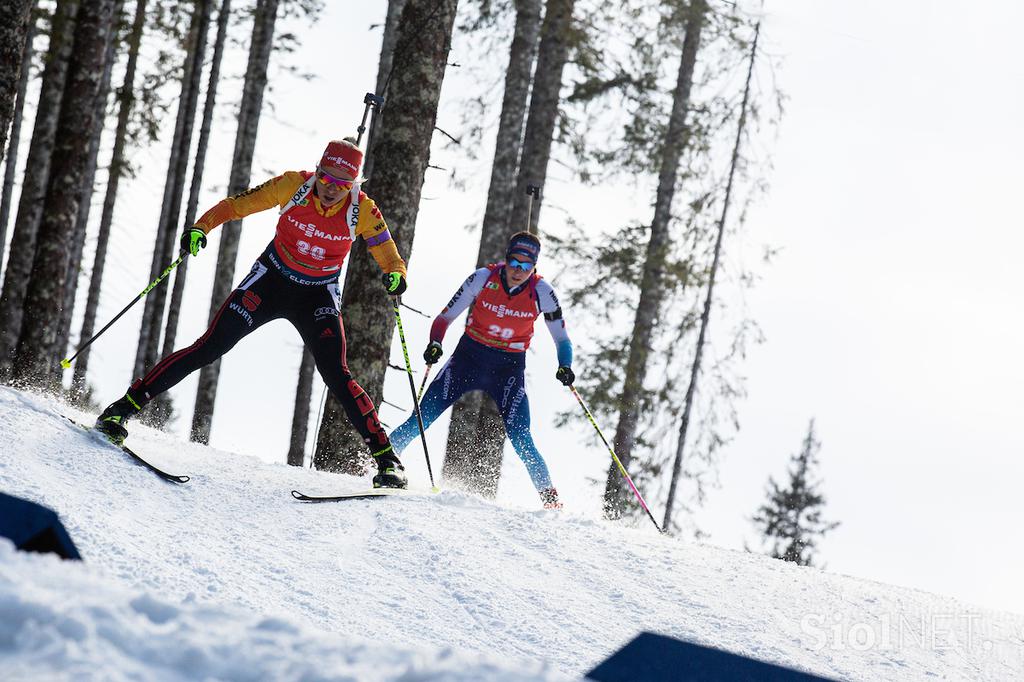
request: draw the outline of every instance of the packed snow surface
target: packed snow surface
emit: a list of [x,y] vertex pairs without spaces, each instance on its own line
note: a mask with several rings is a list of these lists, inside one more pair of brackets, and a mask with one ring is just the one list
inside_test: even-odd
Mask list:
[[15,551],[11,543],[0,539],[0,670],[4,679],[111,680],[490,680],[577,679],[641,631],[649,630],[830,677],[855,680],[1024,679],[1024,616],[981,609],[949,598],[804,568],[767,558],[679,541],[642,526],[630,528],[573,513],[504,508],[459,491],[317,505],[296,502],[289,490],[326,494],[369,487],[365,480],[276,465],[190,443],[135,424],[129,441],[138,452],[193,480],[183,485],[165,482],[63,418],[62,414],[87,422],[93,418],[45,397],[0,387],[0,491],[55,508],[85,559],[82,563]]

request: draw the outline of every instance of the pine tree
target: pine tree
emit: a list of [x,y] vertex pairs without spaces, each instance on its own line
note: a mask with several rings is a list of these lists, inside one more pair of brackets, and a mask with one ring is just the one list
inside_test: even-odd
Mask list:
[[[591,313],[572,325],[579,330],[577,386],[600,422],[617,426],[616,453],[628,454],[630,475],[649,500],[668,488],[669,442],[683,407],[686,375],[701,319],[702,289],[709,280],[719,221],[714,215],[726,188],[717,160],[733,147],[742,80],[750,47],[750,18],[735,8],[711,8],[706,1],[669,0],[642,4],[614,38],[634,47],[620,59],[607,50],[589,57],[595,72],[578,80],[564,107],[568,123],[560,132],[576,158],[578,175],[587,182],[607,188],[643,179],[659,180],[654,212],[667,230],[652,250],[655,221],[626,223],[600,240],[584,234],[568,220],[563,234],[548,234],[549,250],[573,275],[560,289],[567,311],[585,308]],[[757,339],[757,325],[746,319],[735,328],[725,356],[708,363],[697,409],[699,424],[684,474],[695,486],[694,502],[701,503],[716,468],[715,456],[737,425],[734,402],[743,395],[742,379],[733,372],[748,342]],[[630,490],[623,488],[618,467],[612,464],[605,482],[608,515],[640,513]],[[685,60],[679,45],[696,52],[690,101],[684,109]],[[747,180],[765,165],[743,157],[737,165],[737,180]],[[764,91],[751,98],[748,128],[757,129]],[[559,426],[578,422],[578,410],[566,409],[558,414]],[[747,286],[750,281],[742,272],[732,274]],[[694,25],[703,11],[698,41]],[[638,324],[621,327],[621,319],[632,319]],[[685,111],[685,125],[672,124]]]
[[[378,94],[384,93],[388,88],[394,62],[394,55],[398,34],[398,23],[407,0],[388,0],[388,4],[383,31],[381,48],[374,92]],[[365,148],[372,149],[378,129],[378,120],[375,115],[371,121]],[[372,177],[374,162],[372,155],[368,155],[364,161],[363,175],[368,178]]]
[[[640,394],[643,390],[655,323],[659,317],[665,292],[664,279],[670,239],[669,228],[682,154],[691,134],[686,121],[690,107],[690,95],[707,5],[703,0],[693,0],[688,11],[672,110],[666,131],[659,172],[659,178],[654,211],[640,285],[640,292],[625,369],[619,418],[613,442],[613,446],[623,466],[629,469],[635,444],[640,406]],[[612,517],[618,517],[629,494],[615,461],[609,463],[605,491],[605,512]]]
[[309,349],[304,347],[300,363],[293,417],[288,450],[286,457],[286,464],[293,466],[304,466],[305,460],[305,448],[308,431],[309,417],[314,373],[315,369],[315,359]]
[[[289,465],[302,466],[304,462],[315,366],[313,355],[307,348],[303,348],[299,369],[293,418],[288,451],[286,460]],[[397,36],[398,21],[406,0],[389,0],[383,30],[381,50],[378,65],[375,93],[382,93],[386,90],[391,73]],[[371,150],[378,131],[377,116],[372,116],[365,148]],[[373,174],[373,155],[365,155],[362,175],[368,178]],[[353,464],[361,468],[351,473],[364,473],[358,460],[353,460]]]
[[733,186],[740,157],[740,147],[744,136],[753,75],[761,26],[760,21],[756,26],[750,52],[750,57],[735,140],[720,218],[718,224],[712,263],[707,276],[707,287],[698,336],[691,366],[678,435],[663,523],[663,528],[671,528],[676,493],[682,470],[682,466],[691,415],[702,365],[703,356],[710,319],[715,283],[719,268],[728,212],[731,204]]
[[[182,76],[178,110],[173,138],[151,265],[150,280],[154,280],[173,258],[177,243],[180,209],[183,196],[198,100],[200,82],[214,0],[199,0],[194,3],[189,32],[189,39]],[[144,307],[133,377],[141,376],[145,369],[152,366],[158,358],[168,287],[160,286],[143,300]],[[158,409],[146,412],[149,419],[159,423],[163,416]]]
[[768,483],[768,501],[759,508],[752,521],[763,537],[763,543],[771,548],[767,553],[774,558],[796,563],[803,566],[814,566],[818,540],[839,526],[839,522],[827,522],[822,517],[822,511],[826,501],[824,495],[819,491],[820,483],[815,476],[821,442],[815,439],[813,418],[799,453],[792,456],[787,486],[781,489],[771,476]]
[[117,59],[118,40],[116,32],[120,29],[123,0],[118,5],[115,20],[115,32],[113,38],[108,43],[104,69],[96,102],[96,123],[88,148],[88,155],[82,189],[83,193],[76,219],[68,261],[67,282],[64,299],[60,313],[60,323],[56,345],[57,353],[64,357],[69,341],[71,323],[78,290],[78,284],[89,218],[91,211],[101,139],[104,133],[113,67]]
[[28,24],[25,34],[23,51],[21,57],[21,65],[12,117],[9,140],[4,155],[5,168],[2,192],[0,200],[0,271],[2,271],[8,223],[19,149],[27,86],[32,68],[32,61],[34,53],[34,40],[36,33],[36,19],[33,15]]
[[[94,331],[113,217],[120,181],[127,171],[126,152],[129,136],[129,121],[136,103],[136,73],[141,42],[145,25],[148,0],[137,0],[131,32],[128,39],[126,67],[123,82],[117,92],[118,106],[118,115],[110,161],[107,182],[98,232],[85,310],[79,336],[82,341],[92,338]],[[74,392],[84,391],[91,349],[87,347],[76,357],[72,388]]]
[[[424,177],[429,161],[430,144],[435,126],[441,87],[446,69],[458,0],[407,0],[399,20],[392,73],[377,136],[370,151],[374,159],[374,177],[367,183],[366,192],[378,202],[402,257],[409,261]],[[380,404],[395,323],[390,304],[381,283],[379,268],[368,252],[365,241],[359,239],[350,253],[342,303],[348,346],[348,363],[353,374],[376,405]],[[314,458],[315,465],[320,469],[338,470],[364,455],[366,445],[350,425],[342,408],[333,397],[327,403]]]
[[523,137],[530,94],[533,69],[537,56],[542,16],[541,0],[517,0],[515,4],[516,14],[515,29],[509,52],[509,62],[506,71],[505,87],[495,144],[495,152],[481,232],[481,240],[476,267],[482,267],[502,257],[509,235],[520,229],[519,225],[509,223],[515,198],[515,188],[523,147]]
[[82,4],[75,24],[73,48],[68,63],[64,91],[54,136],[53,151],[54,162],[43,201],[43,213],[38,232],[38,243],[26,289],[23,323],[20,330],[14,366],[14,379],[50,387],[59,377],[57,339],[59,316],[53,313],[59,311],[64,299],[68,261],[79,202],[83,199],[83,185],[88,159],[88,148],[94,128],[98,124],[96,100],[100,95],[100,87],[108,46],[116,29],[115,20],[120,0],[94,0]]
[[31,66],[29,61],[23,62],[26,40],[29,30],[30,15],[34,2],[30,0],[8,0],[0,6],[0,161],[3,157],[3,151],[6,146],[6,137],[11,123],[17,97],[22,69],[26,70]]
[[[220,75],[220,68],[226,40],[228,24],[231,13],[230,0],[223,0],[218,16],[216,36],[207,87],[200,133],[194,159],[185,218],[181,225],[182,229],[194,224],[197,217],[199,200],[213,118]],[[170,355],[174,349],[190,259],[186,258],[175,270],[163,339],[162,358]],[[157,424],[165,423],[173,416],[174,410],[170,392],[165,392],[154,399]]]
[[49,42],[36,111],[32,136],[26,161],[25,171],[0,300],[0,380],[8,381],[11,377],[16,349],[24,318],[26,292],[36,250],[36,243],[50,171],[55,133],[62,100],[72,44],[75,21],[79,8],[79,0],[58,0],[50,27]]
[[[240,193],[249,187],[253,157],[267,79],[267,70],[273,43],[279,0],[258,0],[254,17],[253,30],[239,114],[239,118],[228,188],[228,195]],[[230,221],[222,227],[214,284],[211,294],[210,323],[231,290],[233,283],[242,221]],[[192,440],[203,443],[209,443],[220,368],[220,359],[201,369],[191,431]]]
[[[530,223],[537,233],[541,206],[530,202],[527,192],[528,185],[544,187],[561,100],[560,94],[572,36],[574,0],[547,0],[540,35],[519,165],[516,176],[515,189],[507,199],[508,209],[505,238],[514,231],[525,230]],[[465,397],[455,405],[449,431],[445,470],[459,476],[471,488],[483,494],[493,496],[497,489],[505,438],[504,426],[496,405],[478,394],[474,397]],[[528,212],[532,206],[532,219]],[[472,408],[478,405],[475,415]]]
[[[504,92],[476,266],[480,268],[501,259],[509,236],[514,230],[509,223],[523,143],[523,136],[542,19],[541,0],[519,0],[515,3],[516,17],[514,33],[510,47]],[[496,408],[484,392],[474,391],[463,396],[453,406],[443,472],[446,478],[453,478],[484,494],[493,494],[496,490],[505,435],[504,428]],[[480,458],[487,442],[491,442],[490,457]]]
[[573,41],[575,0],[547,0],[544,19],[540,29],[540,38],[519,168],[509,221],[509,230],[514,231],[525,230],[528,223],[539,225],[542,205],[538,202],[533,204],[531,220],[529,213],[531,204],[526,190],[529,185],[543,187],[546,179],[561,101],[560,95],[563,84],[563,75],[568,59],[570,45]]

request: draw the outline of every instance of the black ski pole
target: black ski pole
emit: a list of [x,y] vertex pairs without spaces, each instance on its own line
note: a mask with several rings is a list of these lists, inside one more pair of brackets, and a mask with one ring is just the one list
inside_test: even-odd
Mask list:
[[534,202],[535,199],[539,201],[540,197],[540,188],[538,185],[528,184],[526,189],[526,193],[529,197],[528,204],[528,211],[527,232],[532,233],[532,217]]
[[374,116],[377,109],[384,104],[384,98],[373,93],[368,92],[364,97],[364,110],[361,121],[357,129],[357,138],[356,143],[358,147],[361,144],[362,138],[366,130],[366,121],[371,108],[374,109]]

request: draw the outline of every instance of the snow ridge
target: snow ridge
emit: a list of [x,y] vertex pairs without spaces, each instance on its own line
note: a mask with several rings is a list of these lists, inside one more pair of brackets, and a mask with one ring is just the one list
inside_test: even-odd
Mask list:
[[61,413],[86,422],[92,419],[46,397],[0,387],[0,490],[56,509],[85,559],[83,564],[16,552],[0,539],[0,667],[14,679],[83,679],[478,680],[568,679],[580,677],[640,631],[650,630],[839,679],[1011,679],[1024,677],[1024,616],[988,611],[945,597],[807,569],[757,556],[681,542],[642,528],[630,529],[572,513],[506,508],[461,492],[313,505],[294,501],[288,492],[330,493],[367,487],[368,481],[276,465],[178,440],[134,424],[130,443],[154,462],[193,476],[185,486],[166,483],[60,417]]

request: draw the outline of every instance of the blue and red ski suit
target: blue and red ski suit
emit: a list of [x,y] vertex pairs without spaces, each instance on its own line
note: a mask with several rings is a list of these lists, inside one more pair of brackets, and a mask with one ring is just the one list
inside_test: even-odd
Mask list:
[[[529,346],[535,321],[542,315],[556,344],[559,366],[572,366],[572,344],[567,334],[558,299],[551,285],[535,273],[519,287],[510,290],[504,276],[504,264],[500,263],[476,270],[463,284],[432,324],[430,341],[441,342],[448,327],[466,308],[470,308],[466,329],[451,357],[429,386],[420,405],[424,428],[428,427],[464,393],[476,390],[484,391],[494,400],[500,410],[508,437],[527,470],[539,493],[553,487],[547,465],[534,443],[530,428],[530,407],[525,385],[525,352]],[[391,444],[399,453],[418,436],[418,421],[413,415],[391,433]]]

